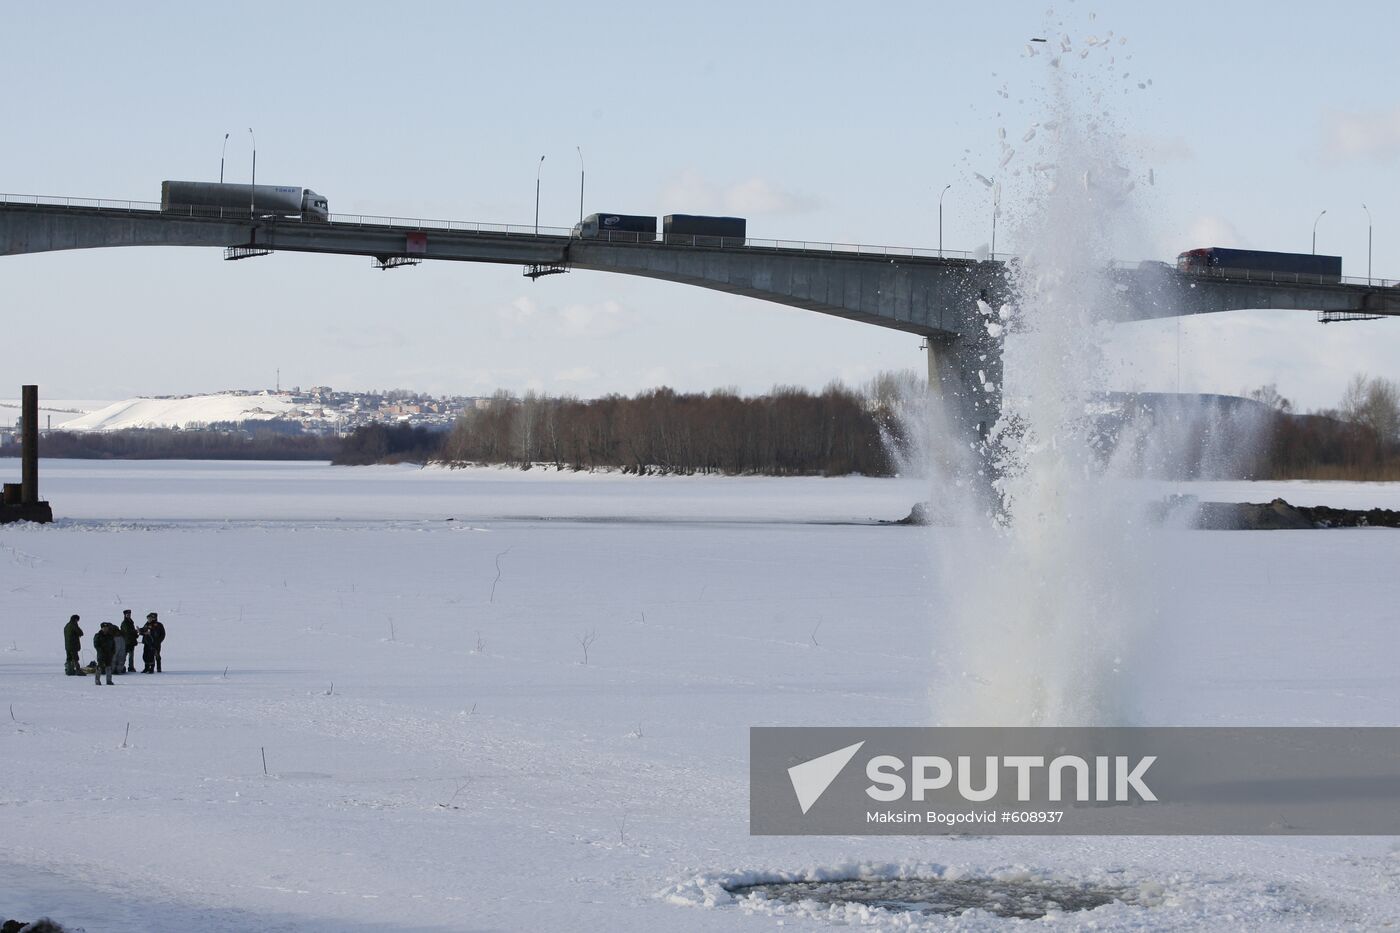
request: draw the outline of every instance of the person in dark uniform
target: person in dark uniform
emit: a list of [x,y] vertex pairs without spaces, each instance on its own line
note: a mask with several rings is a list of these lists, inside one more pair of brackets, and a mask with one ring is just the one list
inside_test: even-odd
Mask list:
[[123,618],[120,624],[120,630],[125,639],[125,647],[126,655],[123,666],[127,672],[135,672],[134,659],[138,636],[137,628],[131,616],[131,610],[124,610]]
[[82,637],[84,633],[79,625],[79,616],[75,614],[71,616],[64,628],[64,635],[66,656],[65,663],[65,675],[77,675],[81,673],[79,658]]
[[105,673],[107,685],[113,685],[112,673],[115,663],[117,627],[111,623],[103,622],[94,636],[93,644],[97,657],[97,664],[95,681],[98,685],[102,685],[102,677]]
[[139,629],[142,645],[143,668],[142,673],[149,674],[154,673],[155,669],[156,647],[156,634],[148,622]]
[[162,623],[158,620],[157,613],[151,611],[147,616],[147,627],[152,630],[155,637],[154,671],[162,672],[162,658],[161,653],[163,642],[166,636],[166,630]]

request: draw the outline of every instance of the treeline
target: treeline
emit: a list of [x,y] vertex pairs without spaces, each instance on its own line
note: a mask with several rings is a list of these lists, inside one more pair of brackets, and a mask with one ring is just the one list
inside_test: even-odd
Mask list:
[[1270,385],[1249,393],[1250,397],[1269,406],[1276,414],[1258,457],[1259,478],[1338,480],[1400,480],[1400,384],[1385,378],[1358,374],[1351,379],[1337,408],[1295,415],[1291,402]]
[[664,387],[629,397],[613,395],[597,399],[552,398],[529,394],[519,400],[498,392],[489,406],[466,413],[445,439],[439,459],[450,464],[505,464],[528,468],[539,463],[570,470],[614,469],[637,474],[891,475],[895,468],[884,439],[901,440],[895,417],[865,396],[837,383],[816,394],[794,387],[777,387],[762,396],[744,397],[731,390],[683,394]]
[[[279,428],[264,430],[185,430],[163,429],[130,429],[112,432],[75,432],[53,431],[40,433],[39,455],[44,458],[99,459],[277,460],[329,460],[339,452],[340,438],[289,432]],[[0,446],[0,457],[20,457],[20,446],[17,442]]]
[[440,458],[446,433],[404,424],[389,425],[377,423],[358,428],[344,439],[331,463],[338,465],[360,465],[407,462],[425,463]]

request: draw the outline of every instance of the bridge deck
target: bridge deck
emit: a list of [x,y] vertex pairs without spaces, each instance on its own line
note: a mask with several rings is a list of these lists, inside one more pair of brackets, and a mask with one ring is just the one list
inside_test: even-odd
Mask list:
[[[727,240],[710,237],[649,237],[615,233],[601,238],[578,239],[565,229],[334,214],[329,224],[251,215],[247,210],[161,212],[154,203],[73,200],[0,195],[0,255],[69,249],[147,245],[214,246],[369,256],[381,259],[410,258],[578,268],[644,276],[740,294],[927,336],[973,335],[982,329],[974,311],[977,297],[999,302],[1008,296],[1004,262],[921,249],[753,239]],[[1371,316],[1400,315],[1400,284],[1390,280],[1327,280],[1313,276],[1228,270],[1184,274],[1165,264],[1116,265],[1112,273],[1123,302],[1123,317],[1128,320],[1253,308],[1297,309]]]

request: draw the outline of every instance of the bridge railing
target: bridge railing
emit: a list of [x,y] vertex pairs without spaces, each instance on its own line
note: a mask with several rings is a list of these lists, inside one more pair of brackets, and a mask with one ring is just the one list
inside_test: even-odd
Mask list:
[[30,195],[0,193],[0,204],[35,205],[123,211],[159,211],[161,205],[157,202],[84,198],[60,196]]
[[[581,238],[589,242],[630,243],[646,245],[679,245],[695,248],[769,250],[817,255],[854,254],[892,258],[944,258],[970,261],[990,259],[989,254],[931,248],[880,246],[861,244],[773,239],[725,237],[709,235],[674,234],[653,234],[622,231],[600,231],[597,235]],[[1004,261],[1010,258],[1010,254],[997,254],[996,258]]]
[[[770,250],[818,255],[848,254],[892,258],[942,258],[967,261],[1010,260],[1013,254],[999,253],[993,256],[984,251],[940,250],[935,248],[905,247],[798,240],[718,237],[711,236],[608,231],[587,239],[591,242],[626,243],[648,245],[678,245],[694,248]],[[390,227],[429,232],[436,230],[516,236],[574,237],[573,228],[390,216],[335,213],[330,215],[330,223],[341,226]],[[160,212],[167,216],[246,221],[269,215],[244,208],[229,208],[186,206],[162,212],[160,202],[0,193],[0,204],[34,205],[130,212]]]
[[[1365,286],[1381,288],[1400,287],[1400,280],[1376,277],[1340,276],[1216,267],[1181,270],[1182,275],[1192,278],[1273,284],[1336,285]],[[1153,268],[1177,272],[1177,267],[1171,264],[1153,261],[1137,262],[1114,261],[1113,266],[1115,270],[1136,271]]]
[[331,213],[330,222],[338,226],[392,227],[426,231],[443,230],[447,231],[530,236],[567,237],[571,235],[572,228],[562,227],[508,224],[468,221],[457,221],[404,217]]

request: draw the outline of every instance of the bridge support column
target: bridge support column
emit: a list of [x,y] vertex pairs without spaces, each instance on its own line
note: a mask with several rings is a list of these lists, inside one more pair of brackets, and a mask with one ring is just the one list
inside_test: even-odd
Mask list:
[[994,477],[989,439],[992,429],[1000,415],[1003,371],[1002,339],[986,335],[930,337],[926,343],[930,400],[930,438],[936,474],[940,480],[975,490],[984,506],[991,507],[994,501],[991,484]]

